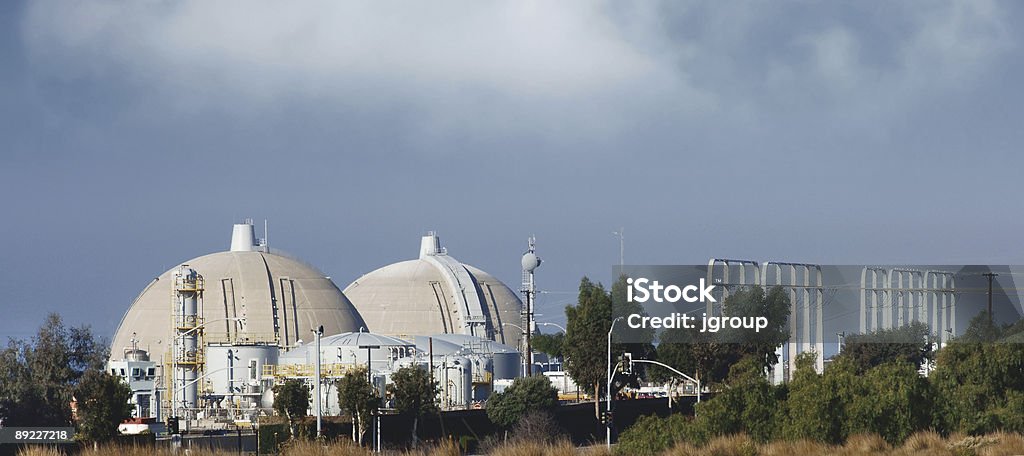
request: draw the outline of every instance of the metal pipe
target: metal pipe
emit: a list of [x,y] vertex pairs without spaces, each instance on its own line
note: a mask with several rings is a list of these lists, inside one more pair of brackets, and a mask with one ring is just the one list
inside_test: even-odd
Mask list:
[[316,329],[312,329],[315,335],[316,362],[315,371],[315,391],[316,401],[315,405],[316,421],[316,436],[319,440],[322,436],[322,397],[321,386],[322,382],[321,375],[321,339],[324,329],[322,325]]

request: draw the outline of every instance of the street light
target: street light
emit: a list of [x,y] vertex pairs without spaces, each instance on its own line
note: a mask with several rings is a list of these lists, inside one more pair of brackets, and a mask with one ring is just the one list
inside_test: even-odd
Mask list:
[[[559,324],[546,322],[536,322],[537,325],[548,326],[553,326],[558,328],[564,333],[562,334],[567,334],[567,329]],[[550,370],[550,363],[549,361],[549,367],[548,367]],[[564,372],[564,368],[563,366],[563,370]]]
[[621,228],[618,230],[611,233],[619,238],[620,250],[620,267],[624,265],[624,228]]
[[[611,342],[613,329],[616,322],[624,318],[622,315],[613,319],[607,336],[608,344],[608,359],[608,373],[606,389],[606,412],[610,416],[612,404],[611,389],[612,373],[613,375],[611,360],[612,362]],[[610,421],[606,423],[606,447],[610,449],[612,428],[612,424]]]
[[[564,355],[560,360],[560,367],[562,374],[563,383],[562,393],[565,393],[567,388],[567,379],[565,369],[565,360]],[[554,326],[560,329],[564,333],[562,334],[567,334],[567,329],[561,325],[554,323],[542,322],[538,322],[535,324],[541,325]],[[549,358],[548,369],[550,372],[550,360]]]
[[[365,349],[367,352],[367,380],[369,384],[373,387],[372,375],[371,362],[371,350],[382,348],[380,345],[359,345],[358,348],[361,349]],[[379,415],[377,421],[377,426],[376,433],[377,441],[379,441]],[[379,443],[377,451],[379,452]],[[379,405],[378,407],[378,413],[379,411]]]
[[316,420],[316,434],[318,440],[322,435],[322,415],[321,404],[322,400],[321,391],[321,386],[322,382],[321,377],[321,337],[324,331],[324,328],[321,324],[318,328],[311,330],[315,335],[316,362],[315,373],[316,380],[315,387],[316,402],[315,406]]
[[536,322],[537,325],[552,326],[554,326],[562,330],[563,333],[567,333],[567,332],[566,328],[558,324],[554,323],[540,322]]

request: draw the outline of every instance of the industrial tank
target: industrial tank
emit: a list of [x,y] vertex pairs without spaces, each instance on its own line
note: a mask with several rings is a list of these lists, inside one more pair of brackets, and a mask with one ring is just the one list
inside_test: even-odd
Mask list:
[[440,392],[439,398],[442,408],[449,410],[463,408],[468,408],[473,397],[473,382],[472,363],[467,357],[446,355],[434,357],[434,378],[437,382]]
[[208,394],[226,399],[224,406],[242,407],[254,403],[261,407],[268,407],[272,404],[263,404],[261,399],[263,386],[268,386],[263,378],[264,365],[278,365],[279,349],[276,345],[262,344],[239,345],[223,344],[212,344],[207,347],[206,364]]

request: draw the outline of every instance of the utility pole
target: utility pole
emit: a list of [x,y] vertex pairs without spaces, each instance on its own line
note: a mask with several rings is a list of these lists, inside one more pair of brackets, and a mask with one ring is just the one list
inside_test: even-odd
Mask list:
[[318,328],[311,330],[315,335],[316,362],[315,371],[315,394],[316,400],[315,404],[316,422],[316,436],[319,440],[322,435],[322,405],[321,387],[322,383],[321,372],[321,339],[324,329],[321,324]]
[[[367,381],[370,386],[375,389],[373,382],[372,371],[372,350],[381,349],[381,345],[358,345],[358,349],[365,349],[367,352]],[[378,403],[377,410],[371,411],[371,415],[373,415],[375,411],[378,416],[377,419],[377,429],[370,428],[376,431],[375,440],[379,440],[379,419],[380,407]],[[432,347],[432,338],[431,340],[431,349]]]
[[988,313],[990,328],[994,323],[992,304],[993,282],[994,277],[999,275],[995,273],[990,272],[982,274],[982,275],[988,278]]

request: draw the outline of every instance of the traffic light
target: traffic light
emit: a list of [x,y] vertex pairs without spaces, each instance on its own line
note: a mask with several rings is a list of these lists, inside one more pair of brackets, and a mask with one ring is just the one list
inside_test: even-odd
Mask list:
[[167,422],[168,434],[173,435],[180,433],[179,422],[179,417],[168,417]]
[[632,374],[633,368],[633,361],[632,356],[630,352],[625,352],[622,356],[621,362],[622,368],[622,372],[627,375]]
[[613,423],[613,411],[603,411],[600,415],[600,419],[601,423],[607,426],[611,426]]

